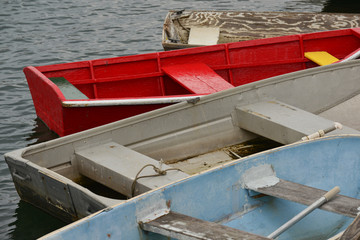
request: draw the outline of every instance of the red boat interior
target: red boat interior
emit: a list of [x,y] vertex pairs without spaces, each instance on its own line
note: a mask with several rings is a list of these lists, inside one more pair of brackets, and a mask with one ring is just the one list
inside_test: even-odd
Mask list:
[[360,29],[345,29],[347,30],[332,31],[313,34],[295,35],[282,37],[232,43],[181,50],[120,57],[36,67],[39,72],[36,76],[49,83],[48,78],[63,77],[90,99],[110,99],[171,96],[176,95],[207,94],[274,76],[317,66],[318,65],[304,57],[304,52],[319,51],[325,51],[337,58],[342,59],[360,48]]
[[[309,34],[304,34],[248,41],[171,51],[78,62],[25,68],[24,70],[37,114],[47,126],[61,136],[77,132],[133,116],[167,106],[174,102],[183,101],[183,97],[189,97],[209,94],[278,75],[318,66],[315,62],[323,62],[308,56],[319,56],[318,51],[322,51],[321,55],[329,56],[333,59],[344,59],[360,49],[360,29],[346,29],[340,30]],[[305,51],[308,58],[304,57]],[[132,105],[131,101],[137,103]]]

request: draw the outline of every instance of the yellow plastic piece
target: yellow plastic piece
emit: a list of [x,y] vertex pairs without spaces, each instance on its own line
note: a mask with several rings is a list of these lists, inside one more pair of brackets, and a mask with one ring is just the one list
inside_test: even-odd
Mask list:
[[338,59],[327,52],[323,51],[318,51],[316,52],[305,52],[305,57],[321,66],[328,65],[338,61],[340,60]]

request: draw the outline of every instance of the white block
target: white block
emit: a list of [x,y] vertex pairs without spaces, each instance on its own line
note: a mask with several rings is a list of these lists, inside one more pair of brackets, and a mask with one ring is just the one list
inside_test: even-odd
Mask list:
[[199,45],[216,45],[219,39],[220,29],[219,27],[192,27],[190,30],[188,44]]

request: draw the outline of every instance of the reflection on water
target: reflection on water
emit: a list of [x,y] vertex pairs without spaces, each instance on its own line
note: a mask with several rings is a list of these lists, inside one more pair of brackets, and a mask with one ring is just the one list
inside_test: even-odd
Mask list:
[[[12,211],[14,213],[10,219],[12,220],[7,226],[3,226],[2,229],[7,229],[7,231],[1,234],[0,231],[0,239],[12,239],[16,240],[31,239],[36,239],[50,232],[60,228],[67,224],[63,222],[41,210],[25,202],[20,200],[16,205],[15,211],[11,208],[7,209],[6,213],[10,215]],[[32,124],[32,128],[29,134],[25,137],[25,141],[23,141],[27,143],[27,146],[47,141],[58,138],[58,135],[47,128],[47,127],[39,118],[35,118]],[[14,200],[19,198],[17,195],[16,197],[8,198]],[[5,213],[4,211],[1,213]]]
[[322,11],[325,12],[344,13],[360,13],[360,1],[358,0],[327,0]]
[[49,215],[43,211],[23,201],[19,201],[18,207],[15,211],[14,219],[16,219],[14,223],[9,224],[9,227],[13,227],[13,230],[11,234],[11,239],[17,240],[30,239],[35,239],[40,237],[52,231],[62,227],[66,225],[65,223]]
[[57,138],[56,134],[48,129],[42,121],[37,118],[35,112],[28,87],[22,70],[24,66],[52,64],[152,52],[162,50],[161,43],[161,36],[163,20],[169,9],[192,9],[205,8],[211,10],[264,11],[331,12],[360,12],[359,1],[329,0],[232,0],[209,1],[204,0],[182,1],[175,0],[163,1],[158,0],[148,1],[137,0],[131,1],[101,1],[85,0],[71,1],[37,0],[28,1],[14,0],[1,0],[0,9],[0,151],[0,239],[34,239],[62,226],[62,222],[38,209],[19,200],[8,169],[3,157],[4,153],[27,146]]
[[59,137],[55,132],[51,131],[41,119],[37,117],[34,121],[35,121],[34,126],[31,133],[26,137],[27,142],[29,142],[28,146],[47,141],[54,139]]

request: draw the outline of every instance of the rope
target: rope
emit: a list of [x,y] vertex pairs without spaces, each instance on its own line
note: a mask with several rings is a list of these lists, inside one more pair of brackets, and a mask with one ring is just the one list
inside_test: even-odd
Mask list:
[[182,25],[179,19],[180,18],[176,18],[176,20],[180,26],[181,27],[185,30],[185,31],[190,32],[190,29],[187,28]]
[[[165,175],[168,173],[166,172],[172,170],[176,170],[180,171],[180,169],[174,168],[170,168],[163,170],[159,168],[152,164],[148,164],[144,166],[143,166],[136,175],[136,176],[132,184],[131,189],[131,196],[134,197],[135,190],[136,186],[138,180],[142,178],[153,177]],[[153,167],[153,169],[157,174],[148,175],[140,176],[138,175],[147,167]]]

